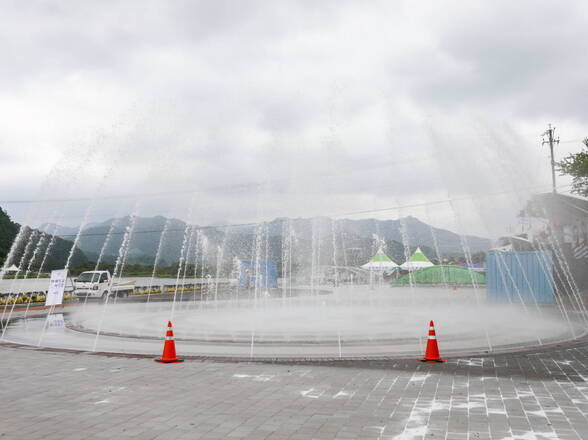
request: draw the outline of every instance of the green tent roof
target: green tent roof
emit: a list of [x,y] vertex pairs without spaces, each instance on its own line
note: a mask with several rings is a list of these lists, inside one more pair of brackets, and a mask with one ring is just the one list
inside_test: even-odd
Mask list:
[[381,250],[379,250],[378,253],[376,253],[370,261],[373,262],[391,262],[392,260]]
[[[486,279],[485,275],[477,272],[471,271],[467,268],[455,266],[442,266],[438,265],[420,269],[412,273],[413,280],[417,284],[472,284],[472,278],[478,284],[486,284]],[[398,279],[395,284],[406,285],[410,284],[409,274],[406,274]]]
[[381,271],[382,270],[390,270],[395,269],[399,266],[385,254],[381,247],[379,248],[377,253],[371,258],[369,262],[361,266],[362,269],[377,270]]
[[410,262],[430,262],[430,260],[424,255],[419,247],[412,255],[408,260]]

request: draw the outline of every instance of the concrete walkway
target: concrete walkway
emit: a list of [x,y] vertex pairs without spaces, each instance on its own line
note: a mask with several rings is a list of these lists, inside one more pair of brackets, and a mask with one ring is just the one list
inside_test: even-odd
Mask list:
[[189,361],[182,364],[161,365],[150,360],[98,356],[89,354],[52,353],[16,348],[0,347],[0,439],[233,439],[510,439],[588,439],[588,347],[581,346],[527,355],[505,355],[485,358],[455,359],[443,364],[423,364],[412,360],[344,366],[330,365],[278,365],[259,363],[228,363]]

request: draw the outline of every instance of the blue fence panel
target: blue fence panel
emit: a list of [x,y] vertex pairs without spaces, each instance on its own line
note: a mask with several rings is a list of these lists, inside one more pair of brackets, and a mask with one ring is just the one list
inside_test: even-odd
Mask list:
[[[259,261],[257,266],[256,262],[250,261],[241,261],[240,264],[238,286],[242,288],[253,288],[256,284],[262,288],[277,288],[278,284],[277,269],[277,263],[274,261]],[[258,273],[256,273],[256,269],[259,269]]]
[[555,303],[553,276],[553,260],[550,252],[508,252],[490,251],[487,255],[487,295],[489,300],[500,301],[551,304]]

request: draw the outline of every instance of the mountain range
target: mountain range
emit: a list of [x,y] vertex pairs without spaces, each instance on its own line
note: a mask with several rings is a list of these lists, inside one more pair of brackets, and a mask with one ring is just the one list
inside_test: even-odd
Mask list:
[[[261,252],[263,258],[281,261],[285,245],[292,249],[291,255],[300,262],[314,260],[319,264],[360,265],[368,261],[380,245],[384,246],[387,254],[400,265],[418,246],[432,260],[464,256],[462,242],[466,243],[472,254],[487,251],[491,244],[490,239],[474,236],[461,237],[453,232],[431,226],[411,216],[396,220],[359,219],[361,220],[318,218],[311,219],[299,218],[280,218],[258,225],[215,227],[193,225],[185,235],[187,225],[184,221],[160,216],[152,217],[136,217],[133,228],[129,216],[87,225],[81,233],[78,246],[90,261],[96,261],[101,254],[101,261],[112,263],[116,260],[126,231],[131,229],[127,259],[128,264],[153,264],[159,249],[158,265],[165,266],[178,261],[185,237],[187,247],[197,252],[197,239],[201,243],[206,236],[207,245],[204,258],[210,262],[218,258],[218,251],[222,249],[222,261],[229,261],[233,258],[244,260],[256,259],[255,254]],[[56,234],[62,238],[73,241],[79,228],[45,224],[38,229]],[[200,239],[190,231],[201,230]]]

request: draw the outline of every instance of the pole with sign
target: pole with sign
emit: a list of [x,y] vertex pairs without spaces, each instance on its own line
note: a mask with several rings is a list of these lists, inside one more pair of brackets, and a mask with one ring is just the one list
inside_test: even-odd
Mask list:
[[64,292],[67,277],[68,269],[62,269],[60,270],[54,270],[51,272],[51,276],[49,284],[49,288],[47,293],[45,305],[50,306],[58,305],[62,304]]

